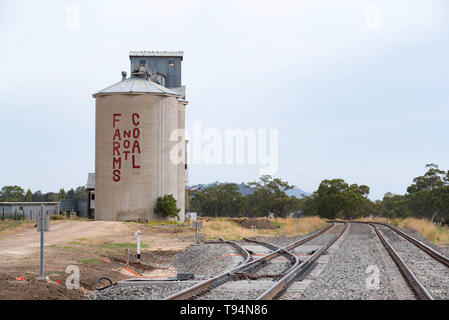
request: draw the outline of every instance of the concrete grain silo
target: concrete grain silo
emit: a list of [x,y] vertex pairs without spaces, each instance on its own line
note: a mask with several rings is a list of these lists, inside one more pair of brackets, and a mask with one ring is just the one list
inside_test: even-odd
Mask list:
[[[95,163],[95,220],[123,220],[156,219],[153,209],[157,198],[170,193],[176,198],[180,211],[180,220],[184,222],[186,174],[184,136],[176,135],[177,129],[185,129],[185,87],[181,85],[181,63],[183,56],[182,52],[139,51],[130,53],[131,67],[131,75],[128,79],[123,71],[121,81],[94,94],[96,101],[96,140]],[[174,149],[179,156],[180,161],[173,161]]]

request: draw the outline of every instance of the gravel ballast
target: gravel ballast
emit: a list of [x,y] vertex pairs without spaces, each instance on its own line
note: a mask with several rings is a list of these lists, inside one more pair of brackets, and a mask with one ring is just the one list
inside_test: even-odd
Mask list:
[[227,244],[196,244],[189,247],[184,251],[176,255],[173,262],[173,266],[178,270],[178,273],[191,273],[199,277],[213,277],[236,266],[240,262],[244,260],[241,257],[232,255],[238,254],[237,250]]
[[435,299],[449,299],[449,268],[432,258],[412,243],[402,237],[389,228],[384,226],[378,226],[379,229],[390,244],[423,284]]
[[88,300],[161,300],[179,291],[192,286],[198,282],[188,281],[183,282],[179,281],[168,281],[166,282],[160,282],[152,284],[135,286],[125,286],[121,287],[117,286],[113,286],[100,291],[98,291],[88,297]]
[[[298,292],[296,297],[292,294],[286,298],[293,299],[315,299],[326,300],[330,299],[357,300],[399,299],[397,291],[392,287],[399,285],[390,279],[392,278],[391,270],[386,270],[392,266],[386,266],[384,261],[386,256],[382,251],[384,248],[378,245],[379,240],[370,225],[354,224],[349,225],[345,233],[339,241],[338,249],[333,252],[329,262],[318,277],[314,278],[308,286],[302,292]],[[366,273],[367,266],[374,266],[378,268],[379,272],[379,285],[378,289],[371,289],[367,287],[366,282],[371,273]],[[400,289],[408,290],[402,281]],[[401,275],[396,273],[395,279]]]

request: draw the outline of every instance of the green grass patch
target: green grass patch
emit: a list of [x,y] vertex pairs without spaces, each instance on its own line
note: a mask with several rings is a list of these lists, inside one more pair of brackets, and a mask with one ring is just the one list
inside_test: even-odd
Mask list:
[[82,260],[76,260],[79,262],[85,264],[94,264],[100,262],[96,259],[84,259]]
[[83,245],[87,245],[88,244],[80,241],[71,241],[67,243],[70,243],[68,244],[83,246]]
[[[107,243],[102,245],[103,248],[112,249],[117,249],[132,248],[136,249],[137,248],[137,244],[135,243]],[[141,244],[141,248],[148,248],[148,245],[146,244]]]
[[185,224],[183,224],[175,221],[169,220],[151,220],[149,221],[148,221],[147,225],[155,226],[164,225],[170,225],[181,226]]
[[282,223],[277,221],[270,221],[272,224],[280,228],[286,225],[286,223]]

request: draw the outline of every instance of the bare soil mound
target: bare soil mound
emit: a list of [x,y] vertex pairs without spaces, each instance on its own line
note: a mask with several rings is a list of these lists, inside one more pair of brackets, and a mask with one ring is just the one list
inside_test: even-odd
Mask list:
[[244,219],[244,220],[240,222],[240,226],[250,229],[254,228],[257,229],[275,229],[278,227],[274,225],[268,220],[266,219]]

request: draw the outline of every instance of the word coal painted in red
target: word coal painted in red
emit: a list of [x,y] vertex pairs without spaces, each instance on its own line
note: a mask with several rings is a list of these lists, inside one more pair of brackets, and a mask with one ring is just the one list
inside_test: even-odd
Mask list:
[[136,155],[141,153],[140,143],[139,145],[140,130],[139,126],[140,122],[139,120],[140,116],[138,113],[133,113],[131,117],[131,128],[123,129],[118,128],[117,124],[121,122],[122,113],[113,113],[113,126],[114,132],[112,140],[113,142],[113,181],[118,182],[120,181],[121,170],[122,166],[122,161],[132,161],[132,168],[139,169],[141,166],[136,164]]

